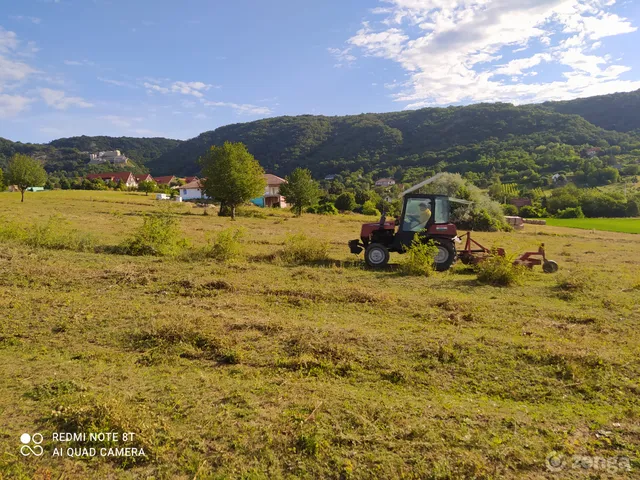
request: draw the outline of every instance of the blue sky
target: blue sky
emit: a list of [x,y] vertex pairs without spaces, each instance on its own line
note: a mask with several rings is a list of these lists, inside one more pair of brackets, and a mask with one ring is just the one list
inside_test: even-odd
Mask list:
[[633,0],[282,0],[269,1],[245,0],[3,0],[0,6],[0,136],[22,142],[41,142],[72,135],[157,136],[185,139],[226,124],[280,115],[316,114],[337,115],[494,101],[529,103],[640,89],[640,58],[636,53],[640,40],[640,2]]

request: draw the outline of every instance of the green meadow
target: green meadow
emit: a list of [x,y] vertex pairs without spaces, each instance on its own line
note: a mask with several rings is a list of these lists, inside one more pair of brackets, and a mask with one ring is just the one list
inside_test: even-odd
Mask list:
[[[287,211],[246,208],[235,222],[190,204],[164,205],[140,193],[75,191],[29,192],[21,205],[19,194],[0,193],[0,479],[294,479],[488,479],[591,478],[632,477],[640,468],[640,286],[638,236],[626,233],[528,225],[522,232],[476,234],[477,239],[488,246],[503,246],[509,255],[536,249],[541,242],[560,267],[558,274],[544,274],[538,266],[517,285],[502,288],[480,284],[474,271],[462,265],[428,277],[402,276],[394,267],[374,272],[348,251],[347,241],[358,236],[361,222],[374,220],[357,214],[328,216],[306,214],[297,219]],[[180,230],[180,251],[167,255],[125,256],[119,246],[140,229],[146,215],[164,208]],[[221,233],[240,230],[239,250],[225,258],[207,248]],[[120,440],[53,441],[55,433],[119,433]],[[43,456],[22,456],[20,435],[42,433]],[[289,251],[295,234],[299,244],[325,250],[324,258],[311,258]],[[597,463],[587,472],[570,461],[577,455],[603,459],[610,470]],[[144,455],[102,456],[99,449],[124,447],[144,451]],[[553,451],[567,459],[560,472],[550,472],[545,461]],[[633,221],[607,220],[633,230]],[[82,456],[82,448],[96,448],[97,455]]]

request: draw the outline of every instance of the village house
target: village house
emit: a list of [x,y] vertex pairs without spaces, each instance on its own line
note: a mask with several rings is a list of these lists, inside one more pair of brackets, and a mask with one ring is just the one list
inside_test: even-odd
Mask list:
[[112,172],[108,173],[89,174],[85,177],[89,180],[100,179],[106,182],[111,181],[115,183],[122,183],[128,187],[134,188],[138,186],[136,179],[131,172]]
[[202,187],[200,183],[200,180],[195,177],[189,177],[193,180],[179,187],[180,196],[184,200],[194,200],[205,199],[209,198],[202,192]]
[[388,187],[394,185],[396,183],[394,179],[390,178],[382,178],[377,180],[376,179],[375,186],[378,187]]
[[144,181],[154,181],[153,177],[149,174],[138,174],[140,175],[135,175],[134,177],[138,184]]
[[284,197],[280,195],[280,185],[287,182],[286,180],[273,174],[265,174],[266,186],[264,195],[251,200],[252,203],[260,207],[277,207],[286,208],[287,204]]
[[153,177],[153,178],[158,185],[171,185],[169,184],[174,183],[178,180],[175,176],[171,175],[169,176],[165,176]]

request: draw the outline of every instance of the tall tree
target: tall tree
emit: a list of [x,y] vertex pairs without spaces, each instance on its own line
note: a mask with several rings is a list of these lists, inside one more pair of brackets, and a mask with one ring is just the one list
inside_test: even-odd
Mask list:
[[8,167],[7,175],[9,183],[13,185],[17,185],[21,193],[21,202],[24,202],[24,193],[27,188],[36,186],[40,187],[44,185],[47,179],[47,175],[41,164],[36,160],[26,155],[20,154],[15,154],[10,161]]
[[2,169],[0,169],[0,191],[4,191],[5,187],[4,181],[4,177]]
[[145,192],[145,195],[149,195],[147,194],[156,190],[157,186],[155,182],[150,180],[144,180],[146,181],[141,181],[138,185],[138,191]]
[[206,178],[201,181],[203,193],[210,198],[221,203],[220,215],[224,215],[226,208],[230,210],[232,219],[235,219],[236,207],[252,199],[264,194],[266,183],[264,176],[264,170],[243,143],[236,143],[226,142],[221,146],[212,146],[207,154],[199,160],[202,166],[202,175]]
[[301,216],[302,212],[305,207],[314,205],[317,201],[320,194],[320,190],[318,184],[312,177],[311,173],[308,169],[304,169],[297,167],[290,175],[286,177],[287,183],[280,185],[280,194],[284,196],[287,202],[291,204],[293,212],[297,216]]

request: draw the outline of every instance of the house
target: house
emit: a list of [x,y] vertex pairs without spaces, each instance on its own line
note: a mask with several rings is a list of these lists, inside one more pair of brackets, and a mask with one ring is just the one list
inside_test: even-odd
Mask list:
[[159,185],[169,185],[177,181],[176,177],[172,175],[168,176],[166,176],[154,177],[155,182]]
[[585,149],[583,152],[586,157],[591,158],[595,157],[596,156],[600,153],[602,149],[597,147],[590,147],[592,148]]
[[134,177],[137,183],[140,183],[144,181],[154,181],[153,177],[149,174],[138,174],[140,175],[135,175]]
[[198,177],[196,176],[189,176],[184,178],[185,184],[187,184],[193,182],[193,181],[198,179]]
[[85,178],[89,180],[101,179],[106,182],[111,181],[115,183],[124,183],[128,187],[137,187],[138,183],[135,178],[131,172],[112,172],[108,173],[88,174]]
[[324,180],[329,181],[331,181],[335,179],[337,175],[335,174],[329,174],[324,177]]
[[89,155],[90,160],[89,164],[102,164],[106,163],[119,164],[128,164],[128,158],[122,154],[118,149],[113,151],[104,151]]
[[521,198],[514,198],[509,200],[509,203],[519,208],[523,207],[524,206],[531,206],[532,202],[530,198],[523,197]]
[[262,207],[275,207],[286,208],[287,204],[284,197],[280,195],[280,185],[287,182],[286,180],[273,174],[265,174],[265,179],[266,183],[265,192],[263,196],[252,199],[251,202],[257,206]]
[[179,187],[180,196],[181,196],[183,200],[196,200],[205,199],[209,198],[202,192],[202,187],[199,179],[195,178],[195,179],[188,183]]
[[376,181],[375,184],[376,187],[388,187],[394,185],[396,183],[394,179],[390,178],[381,178]]

